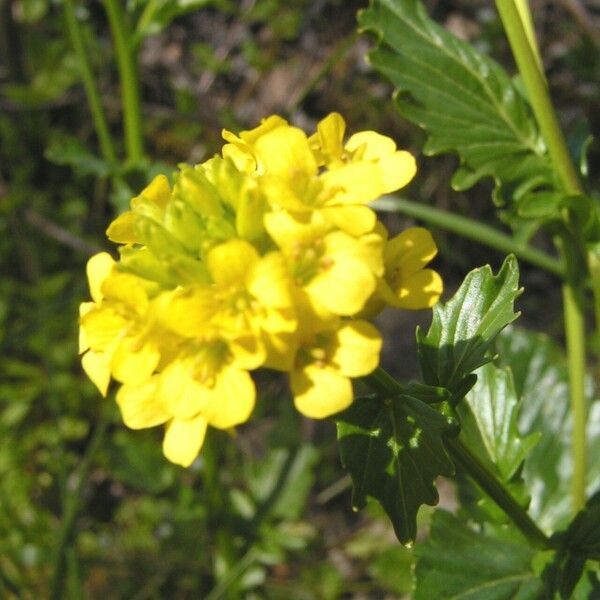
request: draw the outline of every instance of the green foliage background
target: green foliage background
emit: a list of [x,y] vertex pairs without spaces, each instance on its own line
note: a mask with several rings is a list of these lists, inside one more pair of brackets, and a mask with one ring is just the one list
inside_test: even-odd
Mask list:
[[[373,128],[393,136],[400,145],[419,154],[424,142],[421,132],[401,119],[390,99],[392,88],[363,62],[369,38],[356,36],[355,13],[366,3],[329,0],[182,1],[159,0],[151,18],[143,19],[150,1],[136,0],[123,4],[136,20],[146,158],[110,166],[100,155],[65,22],[63,1],[0,0],[0,455],[0,597],[19,598],[63,597],[68,598],[279,598],[400,597],[411,591],[413,553],[398,545],[387,520],[373,503],[360,515],[351,511],[350,482],[340,463],[333,424],[304,421],[292,410],[288,392],[274,375],[261,375],[262,400],[252,421],[235,436],[213,434],[200,460],[188,471],[172,466],[161,456],[159,431],[130,432],[122,425],[111,398],[103,400],[81,372],[77,356],[77,305],[87,297],[84,266],[91,253],[107,248],[103,232],[108,222],[156,172],[169,172],[178,161],[199,162],[220,147],[220,129],[251,126],[268,113],[280,113],[307,129],[331,109],[343,113],[352,130]],[[545,12],[539,24],[549,56],[550,84],[574,131],[572,147],[581,147],[589,131],[597,130],[599,60],[591,38],[557,8]],[[87,2],[75,5],[119,156],[123,156],[118,77],[106,16],[101,3]],[[468,192],[452,192],[447,184],[456,166],[453,158],[422,159],[418,178],[405,193],[413,199],[489,221],[493,220],[489,181]],[[486,1],[427,1],[432,17],[496,58],[508,56],[498,20]],[[383,316],[385,329],[392,332],[383,360],[393,373],[407,379],[418,374],[414,325],[428,325],[429,315]],[[468,270],[490,261],[496,272],[501,256],[440,230],[434,233],[443,253],[437,264],[449,289],[455,288]],[[552,277],[525,266],[521,277],[528,292],[518,301],[531,326],[553,327],[558,313],[558,289]],[[427,558],[435,555],[436,532],[463,527],[442,512],[434,521],[432,541],[417,549],[423,598],[435,596],[438,583],[429,577]],[[566,482],[557,480],[536,510],[539,518],[553,524],[561,523],[560,501]],[[512,562],[498,568],[499,578],[530,561],[528,550],[512,549]],[[482,173],[476,164],[472,173],[461,170],[454,178],[455,188],[464,189]],[[441,483],[443,505],[454,506],[454,490]],[[396,230],[414,222],[391,214],[387,225]],[[527,376],[514,370],[516,389],[527,394]],[[589,173],[597,173],[598,149],[591,147]],[[478,549],[474,533],[462,531],[464,545]],[[427,145],[430,153],[447,148],[440,139]],[[455,590],[469,589],[470,581],[456,581]],[[509,352],[516,337],[501,337]],[[430,514],[422,509],[418,518],[426,524]],[[535,242],[544,249],[550,242],[540,236]],[[534,408],[523,419],[535,424]],[[478,543],[505,546],[503,539]],[[64,575],[59,591],[55,573]]]

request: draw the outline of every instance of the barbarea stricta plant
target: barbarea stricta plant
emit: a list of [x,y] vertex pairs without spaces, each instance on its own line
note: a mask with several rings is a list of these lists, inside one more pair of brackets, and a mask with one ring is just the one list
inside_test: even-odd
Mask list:
[[382,340],[378,329],[367,320],[387,305],[409,309],[431,308],[442,294],[442,280],[436,272],[425,267],[437,252],[429,231],[415,226],[392,238],[367,204],[410,183],[416,171],[415,159],[390,138],[368,130],[345,138],[345,121],[335,112],[318,123],[316,133],[310,137],[278,116],[267,117],[257,128],[236,135],[225,130],[223,153],[195,166],[182,165],[175,175],[172,188],[164,175],[157,176],[131,203],[130,210],[117,218],[106,231],[109,238],[120,245],[118,262],[105,252],[91,257],[87,269],[92,301],[81,304],[80,349],[84,371],[105,396],[112,378],[120,385],[116,397],[125,424],[134,429],[165,425],[163,453],[172,462],[188,467],[200,452],[208,426],[228,430],[250,419],[257,396],[251,372],[263,367],[288,373],[296,409],[310,418],[325,418],[347,408],[353,401],[352,378],[368,375],[378,366]]

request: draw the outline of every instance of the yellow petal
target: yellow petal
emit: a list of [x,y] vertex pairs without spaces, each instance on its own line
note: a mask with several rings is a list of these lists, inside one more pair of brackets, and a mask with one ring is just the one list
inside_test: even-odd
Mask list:
[[399,269],[405,277],[406,276],[421,269],[437,255],[437,248],[431,234],[427,229],[419,227],[413,227],[404,231],[387,242],[384,251],[384,258],[386,269]]
[[238,239],[234,239],[219,245],[212,248],[207,257],[207,263],[209,271],[214,282],[219,286],[230,286],[243,287],[245,280],[253,266],[259,259],[258,253],[254,246],[244,240]]
[[356,377],[363,376],[373,371],[378,366],[382,342],[381,336],[378,330],[368,322],[359,320],[349,322],[343,325],[335,334],[336,346],[332,356],[332,361],[339,367],[342,374],[349,377]]
[[309,244],[326,234],[331,229],[331,225],[324,220],[318,213],[307,214],[304,218],[297,214],[293,215],[286,211],[282,211],[271,212],[266,214],[264,220],[265,226],[270,236],[277,245],[284,250],[303,245]]
[[[271,115],[263,119],[262,118],[260,125],[250,130],[241,131],[238,138],[251,145],[258,139],[270,131],[279,127],[287,126],[289,122],[277,115]],[[231,141],[230,137],[236,135],[223,129],[223,136],[227,141]]]
[[316,301],[332,313],[337,315],[350,316],[359,312],[375,289],[375,277],[364,262],[350,257],[336,257],[332,266],[325,272],[312,279],[305,288],[311,299]]
[[116,400],[121,412],[122,418],[126,426],[132,429],[140,429],[153,427],[167,422],[172,417],[159,400],[157,394],[157,388],[158,378],[154,377],[138,384],[125,384],[121,386],[116,396]]
[[88,260],[86,269],[91,295],[93,299],[96,303],[100,303],[103,297],[101,289],[103,283],[108,277],[113,269],[115,262],[111,256],[104,251],[93,256]]
[[394,290],[396,294],[396,298],[393,306],[400,308],[415,310],[429,308],[435,305],[439,299],[443,290],[443,283],[441,278],[437,272],[430,269],[423,269],[400,281],[398,288]]
[[383,185],[383,193],[391,193],[407,185],[414,177],[417,170],[415,158],[409,152],[403,151],[398,151],[391,155],[382,158],[377,162],[382,171]]
[[111,366],[111,370],[114,378],[122,383],[133,384],[140,384],[151,376],[158,365],[160,360],[160,353],[156,345],[151,342],[147,342],[140,345],[140,339],[128,337],[122,340],[118,345],[112,357]]
[[102,293],[104,296],[121,302],[129,308],[133,309],[137,314],[142,315],[146,312],[148,304],[148,297],[144,282],[141,278],[129,273],[122,273],[115,271],[103,281],[101,288]]
[[305,289],[309,296],[334,314],[349,316],[355,314],[361,310],[375,289],[376,285],[376,279],[367,261],[363,260],[362,254],[365,250],[357,240],[338,230],[327,235],[325,239],[325,254],[322,262],[323,266],[321,272],[309,282]]
[[334,206],[328,206],[319,210],[326,220],[332,223],[345,232],[353,236],[357,237],[372,231],[377,223],[377,218],[375,212],[367,206],[355,205],[338,205]]
[[292,392],[294,396],[294,402],[297,410],[306,416],[318,419],[324,418],[343,410],[352,403],[353,395],[352,385],[349,379],[340,374],[340,372],[330,367],[322,367],[312,364],[304,368],[292,371],[290,381]]
[[83,333],[87,345],[96,351],[104,351],[115,343],[121,336],[124,331],[128,327],[129,323],[126,319],[109,308],[101,307],[99,308],[95,307],[85,313],[80,319],[80,327]]
[[134,225],[136,216],[132,211],[128,211],[115,218],[106,230],[106,234],[109,239],[114,242],[124,244],[131,244],[136,243],[139,241],[134,229]]
[[294,177],[299,172],[314,176],[317,172],[317,167],[315,159],[310,149],[306,135],[302,130],[289,126],[282,126],[274,129],[257,139],[254,148],[257,155],[266,173],[272,175],[276,175],[288,178]]
[[328,115],[317,124],[317,132],[316,136],[311,136],[312,143],[311,146],[318,140],[318,147],[326,162],[341,158],[343,151],[343,141],[346,125],[342,116],[338,112],[333,112]]
[[176,464],[186,467],[190,466],[198,455],[204,442],[207,426],[206,419],[200,415],[192,419],[174,419],[167,424],[163,441],[163,452],[167,459]]
[[263,342],[256,334],[250,332],[245,335],[240,335],[228,341],[228,346],[232,356],[234,365],[238,368],[252,370],[257,368],[264,364],[266,357],[266,351]]
[[375,163],[364,161],[345,164],[338,168],[323,173],[320,177],[324,188],[322,194],[326,206],[345,204],[365,204],[379,197],[383,192],[382,171]]
[[255,263],[252,266],[248,275],[248,290],[252,296],[259,300],[260,304],[267,307],[278,308],[289,308],[292,306],[291,287],[291,282],[283,254],[279,252],[271,252]]
[[163,211],[170,199],[171,193],[170,185],[168,179],[165,175],[157,175],[150,183],[138,196],[132,199],[131,203],[131,207],[134,208],[145,201],[153,204]]
[[80,320],[78,353],[81,354],[86,351],[89,347],[89,342],[84,328],[81,326],[81,322],[84,316],[94,309],[98,306],[93,302],[85,302],[80,304],[79,309]]
[[175,360],[164,369],[161,374],[157,392],[158,400],[173,417],[180,419],[190,419],[201,413],[205,407],[207,399],[205,389],[193,376],[192,367],[188,363],[181,360]]
[[103,396],[106,396],[110,380],[110,356],[103,353],[94,352],[93,350],[88,350],[82,357],[82,366],[86,374],[98,389]]
[[164,300],[154,304],[157,308],[161,324],[168,329],[186,338],[202,336],[207,331],[210,321],[219,310],[219,304],[212,288],[200,288],[184,289],[169,296]]
[[208,399],[203,414],[209,424],[220,429],[227,429],[247,421],[254,407],[256,394],[254,384],[248,372],[227,367],[221,370],[217,377],[214,387],[208,391]]
[[362,146],[360,157],[361,160],[379,160],[396,152],[396,144],[392,138],[385,136],[373,131],[363,131],[352,135],[345,145],[345,149],[351,152],[355,152]]

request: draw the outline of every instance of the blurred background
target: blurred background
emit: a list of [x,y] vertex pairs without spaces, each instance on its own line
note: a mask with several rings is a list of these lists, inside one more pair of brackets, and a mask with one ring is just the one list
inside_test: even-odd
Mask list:
[[[179,162],[201,163],[221,148],[221,128],[236,130],[253,127],[265,116],[276,112],[309,131],[330,110],[344,114],[350,132],[372,128],[391,137],[418,157],[419,173],[404,196],[505,228],[490,200],[491,184],[485,181],[467,194],[451,191],[448,182],[457,162],[453,157],[425,158],[420,154],[424,134],[400,118],[391,101],[392,88],[371,69],[364,58],[373,40],[356,33],[356,12],[366,3],[352,0],[130,0],[126,1],[0,0],[0,491],[0,598],[196,598],[377,599],[406,597],[411,586],[411,553],[396,542],[391,527],[375,505],[358,514],[351,510],[351,486],[340,464],[333,422],[306,421],[294,412],[286,387],[273,375],[259,374],[261,398],[252,420],[234,435],[213,431],[201,457],[187,470],[169,464],[161,454],[161,430],[131,432],[122,425],[111,395],[103,400],[81,371],[77,354],[77,305],[88,298],[84,264],[94,252],[110,248],[103,234],[107,225],[157,172],[169,174]],[[552,96],[574,144],[600,128],[600,2],[596,0],[531,0]],[[429,0],[424,3],[435,20],[515,71],[492,0]],[[430,313],[389,312],[379,319],[386,336],[383,365],[405,380],[418,375],[414,338],[415,324],[428,324]],[[496,270],[503,256],[434,227],[440,253],[434,265],[444,276],[448,296],[470,269],[489,262]],[[529,326],[560,331],[560,292],[552,276],[523,264],[524,293],[519,305]],[[123,129],[120,68],[115,50],[119,43],[118,19],[135,71],[142,115],[137,143]],[[77,43],[87,55],[112,142],[100,144],[82,81]],[[385,222],[394,233],[416,222],[401,214],[385,214]],[[441,481],[442,503],[453,506],[452,486]],[[598,174],[599,147],[590,146],[590,172]],[[535,245],[550,250],[549,240],[535,238]],[[424,527],[430,513],[421,510]]]

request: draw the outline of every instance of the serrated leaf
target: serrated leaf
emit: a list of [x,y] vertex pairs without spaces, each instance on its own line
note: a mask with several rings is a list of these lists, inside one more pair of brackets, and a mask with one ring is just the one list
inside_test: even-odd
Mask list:
[[427,384],[448,388],[454,395],[453,402],[459,401],[468,391],[468,385],[473,383],[471,373],[492,359],[486,353],[500,331],[520,315],[514,312],[513,303],[521,292],[518,286],[519,269],[515,256],[508,256],[496,276],[488,265],[470,272],[452,299],[445,304],[439,303],[434,307],[432,323],[426,335],[417,328],[418,351],[424,379]]
[[510,530],[510,540],[489,532],[476,532],[450,513],[438,509],[433,516],[430,535],[425,542],[414,547],[417,555],[415,600],[430,600],[436,598],[451,598],[455,600],[537,600],[542,589],[541,583],[534,573],[531,564],[535,552],[521,537],[517,531]]
[[[571,493],[572,453],[571,449],[572,419],[569,405],[567,364],[561,348],[545,335],[513,327],[497,337],[495,349],[498,353],[498,364],[511,367],[517,393],[521,399],[521,408],[519,416],[519,429],[524,436],[538,431],[541,437],[536,445],[530,452],[524,465],[523,474],[527,488],[535,491],[529,509],[531,515],[543,530],[550,532],[566,526],[571,513]],[[600,402],[595,401],[588,404],[588,422],[587,426],[588,452],[589,457],[600,457]],[[588,495],[600,488],[600,461],[591,459],[588,471]],[[595,396],[592,382],[588,379],[585,392],[589,400]]]
[[493,466],[503,482],[507,483],[512,480],[529,452],[537,442],[540,434],[533,433],[522,437],[518,429],[518,415],[520,404],[516,392],[511,371],[507,368],[500,368],[490,363],[477,370],[477,383],[457,407],[461,423],[462,432],[470,449],[478,447],[480,458]]
[[430,155],[451,152],[457,152],[462,163],[452,182],[455,189],[467,189],[484,177],[492,177],[496,182],[495,199],[501,205],[510,195],[517,199],[533,189],[554,188],[554,176],[545,146],[529,108],[518,87],[495,61],[475,50],[471,45],[458,39],[430,19],[420,0],[372,0],[370,8],[359,13],[359,23],[364,30],[375,32],[380,44],[368,56],[374,67],[390,80],[397,89],[396,102],[402,115],[426,130],[429,136],[423,152]]
[[364,507],[369,496],[379,501],[391,520],[397,537],[403,544],[415,539],[417,511],[421,504],[435,505],[438,501],[438,494],[433,482],[438,475],[453,475],[454,467],[444,448],[444,436],[457,434],[456,426],[451,420],[427,404],[408,394],[384,400],[377,398],[357,399],[350,408],[337,416],[338,441],[343,464],[350,472],[353,482],[353,506],[357,509]]

